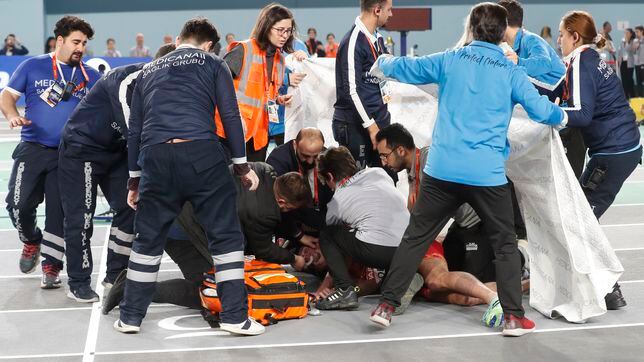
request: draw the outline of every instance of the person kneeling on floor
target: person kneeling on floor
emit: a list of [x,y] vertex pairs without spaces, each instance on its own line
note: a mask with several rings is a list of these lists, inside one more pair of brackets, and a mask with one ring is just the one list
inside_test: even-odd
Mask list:
[[[327,261],[335,288],[334,292],[317,302],[317,309],[327,310],[354,309],[359,306],[356,284],[350,275],[346,261],[347,257],[365,266],[388,269],[409,219],[409,213],[406,208],[404,198],[396,188],[392,180],[382,168],[371,168],[359,171],[357,164],[347,148],[342,147],[330,148],[319,156],[318,163],[319,173],[335,193],[327,206],[326,225],[321,232],[320,245],[323,254]],[[412,297],[422,285],[422,279],[419,274],[409,287],[416,287],[410,293]],[[404,310],[411,300],[409,297],[407,303],[400,310]]]

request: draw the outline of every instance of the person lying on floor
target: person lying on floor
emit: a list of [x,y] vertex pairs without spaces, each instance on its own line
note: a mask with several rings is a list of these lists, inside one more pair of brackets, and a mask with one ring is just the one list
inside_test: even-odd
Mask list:
[[[295,254],[288,250],[281,248],[272,241],[274,230],[280,228],[281,212],[292,210],[310,204],[310,194],[302,176],[297,173],[288,173],[276,178],[272,168],[267,164],[259,162],[248,164],[261,181],[257,190],[250,191],[242,187],[240,179],[235,179],[237,190],[237,210],[246,240],[245,255],[254,255],[257,259],[280,264],[290,264],[297,270],[302,270],[308,262],[303,256]],[[191,205],[187,203],[172,228],[165,251],[181,269],[184,279],[176,279],[158,282],[153,301],[157,303],[169,303],[196,309],[201,309],[198,288],[203,281],[203,274],[212,271],[213,265],[207,247],[208,243],[205,233],[194,217]],[[105,315],[119,303],[123,296],[123,288],[125,280],[125,273],[121,273],[115,282],[103,306]]]

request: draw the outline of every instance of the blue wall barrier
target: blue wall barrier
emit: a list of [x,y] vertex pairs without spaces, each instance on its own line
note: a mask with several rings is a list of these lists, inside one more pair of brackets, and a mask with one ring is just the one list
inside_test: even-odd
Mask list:
[[[108,71],[113,68],[125,65],[142,62],[147,62],[151,61],[151,58],[143,58],[123,57],[119,58],[103,57],[86,57],[82,60],[90,66],[99,71],[103,70],[103,72]],[[6,87],[9,81],[11,76],[21,63],[27,59],[31,58],[31,56],[0,56],[0,91]],[[24,106],[24,97],[21,97],[18,103],[19,106]]]

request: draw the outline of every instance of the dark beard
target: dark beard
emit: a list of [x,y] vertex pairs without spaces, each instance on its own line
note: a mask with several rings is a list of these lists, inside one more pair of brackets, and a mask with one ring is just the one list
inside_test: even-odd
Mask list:
[[79,60],[75,60],[73,57],[76,54],[72,54],[72,56],[71,55],[67,64],[70,66],[75,67],[79,65],[81,60],[82,60],[82,55],[77,59]]
[[315,168],[315,164],[309,164],[306,162],[300,162],[300,165],[304,171],[308,171],[314,168]]

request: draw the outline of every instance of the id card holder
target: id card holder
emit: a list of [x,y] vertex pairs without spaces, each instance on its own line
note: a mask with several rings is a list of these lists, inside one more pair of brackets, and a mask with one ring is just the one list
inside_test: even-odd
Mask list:
[[278,104],[274,101],[276,100],[268,100],[267,105],[267,110],[269,118],[269,122],[272,123],[279,123],[278,108]]
[[388,104],[391,101],[392,95],[391,89],[389,84],[386,80],[382,80],[379,84],[382,100],[384,104]]
[[39,97],[52,108],[56,106],[62,99],[63,89],[58,82],[55,82],[44,91]]

